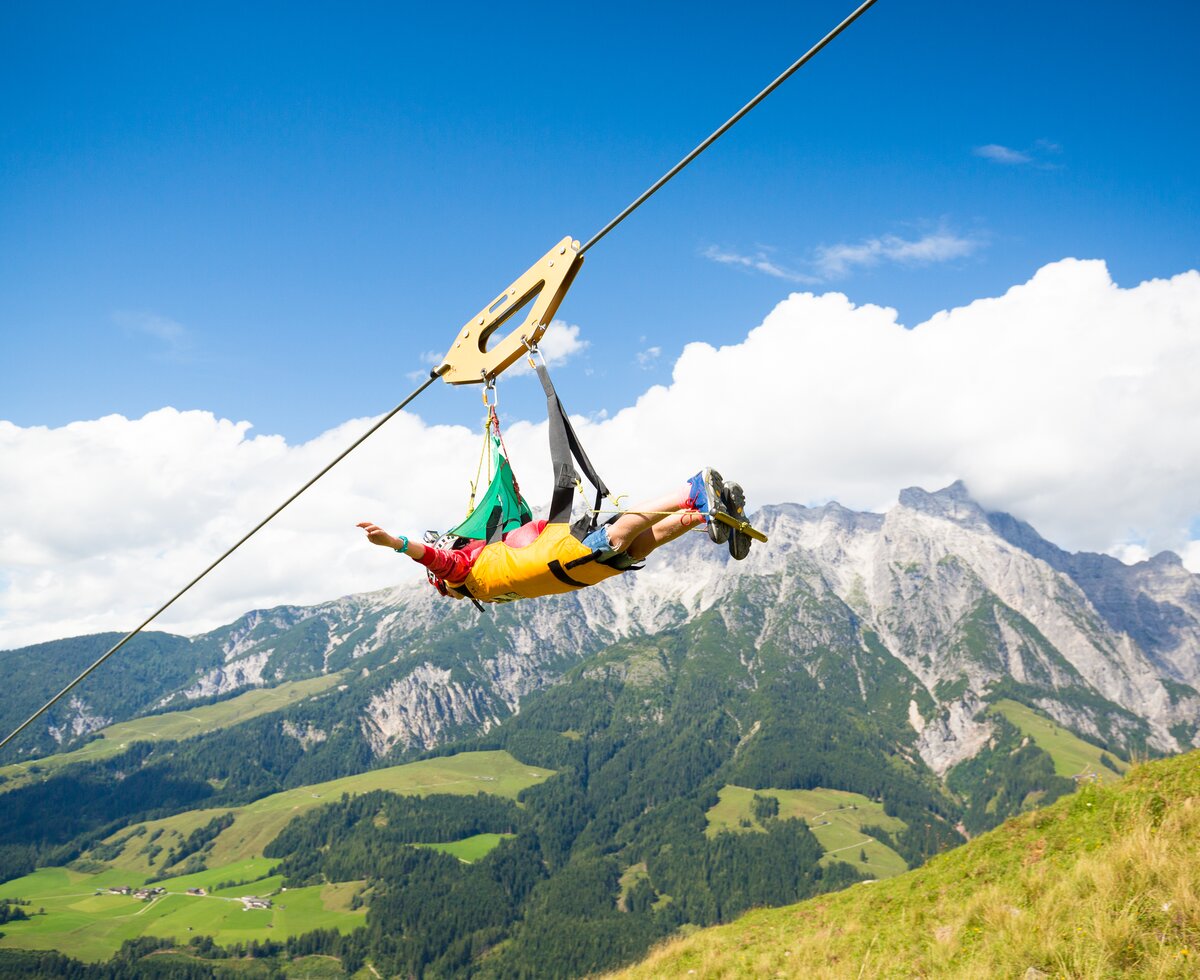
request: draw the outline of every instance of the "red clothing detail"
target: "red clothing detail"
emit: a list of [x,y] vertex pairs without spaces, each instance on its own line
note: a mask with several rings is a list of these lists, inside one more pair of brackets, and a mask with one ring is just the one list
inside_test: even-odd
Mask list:
[[[471,539],[464,547],[452,550],[438,549],[425,545],[424,555],[418,560],[437,578],[452,582],[460,582],[464,580],[478,556],[485,546],[487,542]],[[533,543],[548,523],[544,520],[534,520],[504,535],[503,541],[510,548],[521,548]]]

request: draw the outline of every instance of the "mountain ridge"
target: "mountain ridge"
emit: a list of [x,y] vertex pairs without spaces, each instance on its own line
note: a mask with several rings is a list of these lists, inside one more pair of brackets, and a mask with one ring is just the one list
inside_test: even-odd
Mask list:
[[[290,605],[251,611],[231,624],[185,640],[196,665],[191,682],[160,695],[151,706],[156,710],[349,667],[394,676],[367,695],[362,730],[377,756],[400,744],[427,749],[473,725],[483,732],[517,710],[523,697],[556,679],[561,669],[627,637],[648,636],[691,622],[745,584],[758,592],[762,626],[772,627],[802,581],[807,600],[839,605],[852,630],[871,631],[944,710],[930,718],[918,697],[910,714],[926,743],[926,761],[944,769],[987,732],[972,720],[988,684],[1005,677],[1026,684],[1032,672],[1041,678],[1043,709],[1087,735],[1166,752],[1192,744],[1200,697],[1200,577],[1186,571],[1177,557],[1158,556],[1129,567],[1108,556],[1063,552],[1015,517],[982,509],[960,481],[933,493],[914,487],[901,490],[898,505],[884,514],[852,511],[833,502],[815,508],[797,504],[768,505],[754,515],[773,539],[739,564],[695,534],[656,554],[649,568],[577,594],[494,609],[483,619],[462,604],[444,601],[419,581],[305,607]],[[146,713],[145,701],[121,711],[91,702],[82,686],[68,710],[55,713],[42,732],[41,747],[68,747],[104,723]],[[955,628],[975,612],[999,657],[985,665]],[[1106,709],[1062,703],[1048,694],[1071,686],[1110,703]],[[44,660],[52,646],[0,652],[0,666],[33,654]],[[455,644],[481,650],[465,676],[464,657],[439,656]],[[811,625],[791,641],[810,644],[820,636]],[[966,680],[958,698],[943,695]]]

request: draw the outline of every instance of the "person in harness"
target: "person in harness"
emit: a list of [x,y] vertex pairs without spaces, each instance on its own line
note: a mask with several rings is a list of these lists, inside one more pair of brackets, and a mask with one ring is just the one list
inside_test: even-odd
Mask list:
[[499,602],[565,592],[592,585],[637,566],[658,547],[703,524],[714,543],[727,543],[732,557],[740,561],[748,555],[752,538],[721,520],[720,515],[744,521],[744,491],[738,483],[725,483],[718,471],[706,467],[674,493],[633,506],[579,540],[570,533],[570,525],[549,520],[530,520],[492,542],[468,539],[460,548],[439,548],[394,535],[371,522],[358,523],[372,544],[393,549],[426,567],[431,581],[443,594],[480,601]]
[[[371,544],[392,548],[425,566],[431,583],[444,595],[476,602],[504,602],[567,592],[589,586],[634,568],[655,549],[703,523],[714,543],[728,543],[731,555],[740,561],[748,555],[752,539],[765,542],[767,538],[745,521],[743,489],[736,483],[725,483],[715,469],[702,470],[674,492],[621,511],[602,526],[597,524],[603,498],[614,498],[588,458],[543,364],[534,364],[547,398],[551,462],[554,469],[554,488],[547,520],[536,520],[521,496],[503,447],[493,406],[489,416],[487,438],[493,445],[496,474],[484,495],[484,505],[474,509],[463,524],[439,537],[431,532],[423,543],[391,534],[373,522],[359,522]],[[575,489],[582,486],[576,463],[596,492],[595,504],[579,521],[570,521]]]

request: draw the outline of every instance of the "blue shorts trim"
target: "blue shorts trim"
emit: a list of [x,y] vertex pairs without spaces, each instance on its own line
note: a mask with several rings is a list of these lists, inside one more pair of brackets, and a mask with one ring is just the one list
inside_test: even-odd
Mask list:
[[612,549],[607,526],[601,526],[584,538],[582,544],[590,549],[600,558],[607,557],[615,553]]

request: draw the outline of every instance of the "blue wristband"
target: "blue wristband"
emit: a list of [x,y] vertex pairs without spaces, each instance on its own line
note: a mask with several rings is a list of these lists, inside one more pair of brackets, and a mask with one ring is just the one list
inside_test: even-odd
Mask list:
[[398,553],[407,553],[409,545],[409,539],[403,535],[399,535],[400,540],[403,542],[402,546],[394,549]]

